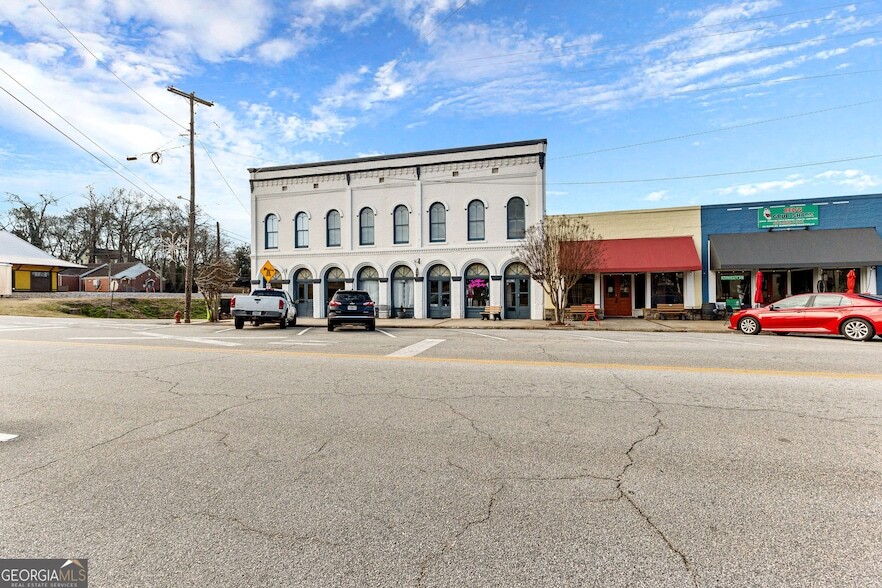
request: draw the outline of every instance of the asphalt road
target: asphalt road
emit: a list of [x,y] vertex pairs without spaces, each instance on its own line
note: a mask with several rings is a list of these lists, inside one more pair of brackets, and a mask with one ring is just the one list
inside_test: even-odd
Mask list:
[[246,328],[200,324],[171,326],[167,321],[110,321],[0,317],[0,433],[19,436],[0,445],[0,558],[87,558],[93,586],[881,586],[882,571],[882,339],[856,344],[837,338],[735,334],[424,329],[354,330]]

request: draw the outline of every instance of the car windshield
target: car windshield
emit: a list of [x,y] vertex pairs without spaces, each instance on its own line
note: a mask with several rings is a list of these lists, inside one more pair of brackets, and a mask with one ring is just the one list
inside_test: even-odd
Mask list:
[[370,301],[369,295],[365,292],[337,292],[334,296],[334,300],[338,301],[338,302],[347,304],[354,303],[362,303]]

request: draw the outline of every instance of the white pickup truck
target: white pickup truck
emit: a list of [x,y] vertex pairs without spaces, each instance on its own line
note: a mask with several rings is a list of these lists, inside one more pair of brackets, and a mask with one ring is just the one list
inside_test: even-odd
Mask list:
[[267,289],[255,289],[249,296],[234,296],[230,302],[230,310],[236,329],[243,329],[246,320],[257,326],[264,323],[273,322],[278,323],[281,329],[296,325],[296,307],[285,290]]

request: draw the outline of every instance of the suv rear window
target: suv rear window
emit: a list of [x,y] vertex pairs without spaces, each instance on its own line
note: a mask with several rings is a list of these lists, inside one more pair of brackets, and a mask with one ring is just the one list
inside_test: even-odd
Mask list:
[[345,304],[358,303],[363,303],[371,300],[369,294],[363,291],[339,291],[334,294],[333,299],[338,302]]

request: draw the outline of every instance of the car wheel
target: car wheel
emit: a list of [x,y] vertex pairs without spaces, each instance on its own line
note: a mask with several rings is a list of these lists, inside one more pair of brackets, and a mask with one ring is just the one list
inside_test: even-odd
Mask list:
[[234,323],[235,329],[242,329],[244,326],[244,322],[245,322],[243,318],[234,318]]
[[284,316],[280,319],[279,328],[282,329],[286,329],[288,325],[287,318],[288,317]]
[[750,335],[754,335],[758,334],[761,330],[760,323],[753,317],[749,316],[741,319],[738,325],[739,329],[742,333]]
[[855,341],[865,341],[871,339],[875,334],[874,330],[871,324],[862,319],[856,318],[845,320],[841,327],[841,333],[850,340]]
[[327,330],[331,332],[333,332],[335,327],[331,324],[329,323],[327,326]]
[[376,326],[375,321],[371,321],[367,326],[367,330],[371,331],[375,331]]

